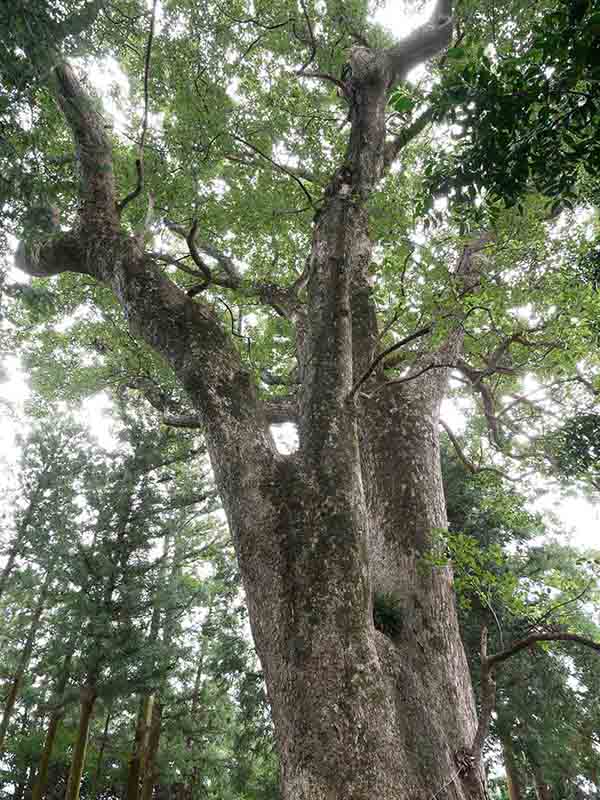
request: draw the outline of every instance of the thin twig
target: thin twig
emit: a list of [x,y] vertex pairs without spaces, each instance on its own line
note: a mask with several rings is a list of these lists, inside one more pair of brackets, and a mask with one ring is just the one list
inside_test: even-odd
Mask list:
[[362,384],[367,380],[377,367],[388,355],[414,340],[431,332],[434,324],[431,323],[415,331],[411,334],[387,348],[378,355],[352,388],[348,396],[349,399],[353,397]]
[[140,195],[142,191],[144,182],[144,169],[143,165],[144,147],[148,124],[149,104],[149,82],[151,53],[154,34],[156,14],[157,0],[153,0],[149,32],[146,47],[144,69],[144,111],[138,151],[138,157],[135,162],[137,177],[137,185],[133,191],[116,205],[120,215],[126,206]]
[[217,299],[224,305],[228,312],[230,317],[231,323],[231,334],[236,337],[245,340],[247,348],[248,354],[249,359],[251,355],[251,341],[250,337],[237,332],[235,324],[235,318],[232,311],[231,307],[229,305],[222,297],[218,296]]
[[456,369],[457,365],[453,363],[434,363],[428,365],[412,375],[388,381],[380,386],[375,391],[377,392],[386,387],[394,385],[397,385],[409,382],[418,378],[425,373],[434,369]]
[[300,0],[300,3],[307,26],[310,39],[311,52],[307,60],[296,74],[301,75],[304,71],[315,59],[317,48],[311,21],[306,5],[305,0]]
[[485,472],[491,472],[498,475],[503,478],[512,482],[517,480],[498,468],[492,467],[482,467],[476,465],[468,459],[462,448],[458,439],[446,422],[440,419],[439,423],[448,436],[460,460],[468,471],[472,474],[477,474]]
[[205,279],[203,283],[192,287],[187,292],[188,296],[192,297],[205,289],[210,283],[212,279],[212,275],[208,266],[201,257],[196,246],[195,240],[198,227],[198,221],[194,220],[191,228],[186,238],[186,242],[190,251],[191,257],[202,273]]
[[261,150],[257,147],[236,134],[231,134],[233,138],[252,150],[270,163],[278,169],[293,179],[300,187],[302,191],[307,198],[312,208],[315,208],[315,203],[312,197],[300,179],[291,171],[284,166],[275,161]]
[[555,613],[558,609],[577,602],[583,598],[583,597],[589,590],[595,582],[592,580],[586,585],[580,593],[573,597],[563,601],[553,606],[549,609],[538,619],[533,621],[531,625],[527,628],[528,632],[543,624],[551,615]]

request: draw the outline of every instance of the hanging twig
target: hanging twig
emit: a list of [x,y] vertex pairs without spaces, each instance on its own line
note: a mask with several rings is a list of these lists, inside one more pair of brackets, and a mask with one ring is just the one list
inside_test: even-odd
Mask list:
[[242,339],[246,341],[247,350],[249,359],[251,356],[251,341],[250,337],[237,332],[236,330],[235,319],[231,308],[229,305],[222,297],[218,296],[217,299],[224,305],[228,312],[230,317],[231,323],[231,334],[237,338]]
[[431,323],[415,331],[411,334],[387,348],[378,355],[352,388],[348,396],[351,399],[363,383],[367,380],[377,367],[388,355],[414,340],[431,332],[434,324]]
[[203,283],[194,286],[187,290],[188,296],[192,297],[207,288],[212,279],[212,275],[208,266],[201,257],[196,246],[195,239],[198,227],[198,220],[194,220],[190,231],[186,237],[186,241],[193,261],[203,274],[205,279]]
[[255,152],[270,163],[275,167],[293,179],[297,183],[308,200],[312,208],[315,208],[315,203],[311,195],[306,188],[301,180],[289,169],[275,161],[256,146],[235,134],[231,134],[233,138]]
[[144,147],[148,124],[149,104],[149,88],[150,66],[151,55],[154,33],[156,14],[157,0],[153,0],[149,32],[146,47],[144,69],[144,111],[138,151],[138,156],[135,163],[137,176],[137,185],[133,191],[117,204],[117,208],[120,214],[121,214],[127,205],[139,196],[142,191],[144,182],[144,167],[143,163]]
[[461,446],[458,439],[446,422],[440,419],[439,423],[445,431],[453,446],[459,459],[468,471],[472,474],[477,474],[485,472],[492,472],[507,480],[514,482],[517,480],[498,468],[492,467],[484,467],[478,466],[469,460]]
[[311,51],[307,60],[300,69],[297,74],[302,75],[306,69],[315,59],[317,48],[311,21],[306,5],[305,0],[300,0],[300,3],[306,23],[310,41],[310,45]]

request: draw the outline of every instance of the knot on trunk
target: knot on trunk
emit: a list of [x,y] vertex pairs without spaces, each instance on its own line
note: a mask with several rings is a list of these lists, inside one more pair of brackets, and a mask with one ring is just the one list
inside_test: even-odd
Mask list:
[[376,83],[382,79],[382,65],[378,52],[363,46],[356,46],[350,49],[348,60],[352,70],[351,75],[354,82],[365,84],[370,83]]

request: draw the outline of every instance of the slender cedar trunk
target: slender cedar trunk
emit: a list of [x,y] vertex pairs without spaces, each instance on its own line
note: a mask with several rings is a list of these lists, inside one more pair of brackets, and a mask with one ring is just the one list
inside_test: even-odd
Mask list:
[[552,800],[552,790],[549,784],[545,782],[543,771],[541,767],[535,764],[532,764],[532,770],[534,778],[534,786],[537,800]]
[[77,735],[73,750],[66,791],[64,800],[79,800],[80,787],[85,764],[90,725],[97,696],[94,679],[88,679],[81,689],[80,696],[80,714]]
[[159,776],[156,764],[156,759],[160,741],[162,722],[162,703],[158,700],[154,703],[147,752],[146,765],[141,794],[141,800],[151,800],[154,786],[158,782]]
[[7,560],[0,575],[0,598],[2,597],[6,588],[8,581],[13,569],[21,544],[20,537],[16,537],[9,550]]
[[[154,697],[151,716],[148,722],[144,762],[144,768],[142,776],[142,800],[150,800],[154,785],[158,782],[159,776],[156,765],[161,733],[163,706],[162,700],[168,675],[164,673]],[[183,541],[177,537],[174,547],[170,572],[168,582],[167,603],[162,603],[157,599],[152,622],[155,629],[155,640],[158,636],[158,632],[162,621],[162,642],[164,651],[168,653],[174,633],[174,620],[175,608],[168,605],[173,595],[173,591],[181,569],[180,564],[183,546]],[[163,565],[166,565],[166,558],[170,542],[165,538]]]
[[100,778],[101,773],[103,766],[104,754],[108,738],[108,734],[112,713],[110,706],[107,712],[99,749],[96,769],[89,793],[88,797],[92,800],[95,797]]
[[37,484],[28,504],[23,517],[18,524],[14,539],[11,544],[7,555],[7,559],[0,574],[0,600],[6,589],[11,574],[17,559],[24,545],[28,527],[30,526],[36,507],[37,503],[48,484],[48,478],[45,469],[40,475]]
[[145,758],[147,751],[154,701],[154,696],[151,694],[140,698],[134,741],[129,759],[126,796],[126,800],[135,800],[139,797],[140,781],[144,773],[145,765]]
[[51,713],[46,734],[43,751],[40,758],[38,773],[32,791],[32,800],[41,800],[46,792],[48,777],[49,766],[57,733],[64,713],[63,704],[64,694],[69,677],[73,646],[69,642],[67,654],[64,659],[62,669],[55,689],[53,701],[53,709]]
[[40,760],[39,771],[33,787],[32,796],[32,800],[42,800],[46,792],[48,777],[49,765],[57,734],[62,717],[62,712],[54,711],[50,718],[46,734],[43,751]]
[[25,673],[29,665],[47,598],[52,577],[52,569],[48,570],[34,610],[27,638],[20,657],[16,671],[13,677],[7,698],[2,720],[0,724],[0,753],[3,752],[6,736],[14,708]]
[[512,744],[508,736],[502,736],[502,743],[503,758],[506,774],[506,781],[509,800],[522,800],[523,796],[522,783],[512,747]]
[[[198,662],[194,682],[190,712],[191,725],[195,725],[200,703],[202,672],[204,660],[204,648],[202,648],[198,658]],[[188,781],[182,783],[178,796],[181,800],[193,798],[195,788],[198,782],[200,775],[199,767],[192,761],[191,773]],[[191,732],[186,738],[185,746],[187,751],[191,756],[193,748],[193,736]],[[210,619],[213,607],[209,606],[206,625]]]
[[[19,771],[18,777],[15,782],[15,788],[13,800],[24,800],[26,789],[28,785],[31,772],[31,757],[28,757],[26,762]],[[23,716],[20,733],[21,738],[24,739],[32,732],[34,727],[30,722],[28,709]]]
[[[265,676],[282,767],[283,800],[425,800],[484,800],[486,793],[481,765],[469,760],[477,723],[469,675],[458,630],[450,569],[426,567],[423,557],[435,546],[436,529],[446,527],[438,442],[438,412],[448,379],[446,365],[459,354],[462,342],[460,318],[438,349],[416,363],[409,384],[387,385],[380,370],[368,375],[360,391],[354,387],[375,354],[378,335],[368,276],[372,251],[368,225],[368,200],[383,177],[387,159],[385,120],[388,94],[411,66],[437,53],[450,40],[450,2],[437,2],[433,22],[385,52],[355,47],[350,55],[351,79],[344,85],[350,106],[351,133],[346,158],[327,188],[315,222],[306,283],[306,304],[295,315],[299,364],[299,452],[287,458],[276,453],[252,376],[244,369],[230,337],[202,298],[191,300],[120,228],[108,138],[69,66],[55,70],[57,97],[78,145],[82,185],[79,230],[50,239],[43,248],[20,248],[17,261],[32,274],[48,275],[67,270],[90,274],[111,287],[126,313],[130,328],[170,364],[203,420],[216,481],[229,520],[247,596],[252,631]],[[389,637],[373,628],[373,595],[383,591],[393,594],[402,619],[401,629]],[[473,289],[477,247],[468,248],[454,273],[460,296]]]
[[[140,789],[140,783],[144,778],[145,765],[148,748],[148,744],[153,716],[153,708],[155,700],[154,693],[149,693],[139,699],[140,701],[133,744],[129,759],[126,796],[127,800],[138,800]],[[160,631],[161,609],[161,602],[160,595],[163,585],[166,561],[169,545],[169,537],[165,537],[163,549],[163,558],[159,574],[157,595],[154,604],[148,639],[148,645],[153,646],[156,642]]]

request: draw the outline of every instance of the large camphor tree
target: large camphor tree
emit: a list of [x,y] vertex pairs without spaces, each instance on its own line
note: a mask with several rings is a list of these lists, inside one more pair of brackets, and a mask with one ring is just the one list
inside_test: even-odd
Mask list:
[[[236,547],[254,638],[268,688],[286,800],[484,798],[486,793],[480,758],[483,737],[457,623],[450,567],[426,560],[446,522],[439,458],[440,407],[453,372],[476,391],[496,449],[554,464],[546,429],[534,428],[545,407],[524,397],[519,380],[528,369],[564,377],[552,391],[583,406],[598,393],[593,377],[577,371],[589,353],[583,316],[596,303],[593,285],[566,276],[546,224],[574,202],[576,179],[588,201],[594,177],[569,171],[573,157],[581,164],[594,111],[586,106],[586,62],[568,44],[594,38],[594,9],[584,2],[574,23],[559,2],[556,39],[527,40],[535,26],[551,21],[552,2],[533,12],[515,2],[491,11],[439,0],[425,23],[396,43],[371,20],[367,2],[155,2],[151,10],[118,0],[56,7],[19,3],[5,16],[3,182],[9,228],[20,238],[15,265],[33,277],[49,278],[57,309],[110,323],[103,341],[87,334],[100,359],[113,365],[141,339],[145,374],[133,380],[114,370],[110,378],[123,392],[142,391],[172,425],[201,425]],[[63,56],[80,55],[86,40],[94,55],[115,57],[132,80],[131,139],[112,131],[79,68]],[[457,201],[458,214],[425,227],[427,185]],[[577,123],[579,135],[559,164],[543,153],[545,130],[556,147],[566,123]],[[298,448],[287,455],[276,450],[270,425],[284,421],[297,425]],[[396,625],[386,633],[374,625],[373,603],[393,597]],[[450,137],[460,120],[473,140],[457,170]],[[571,60],[557,88],[551,85],[552,57],[564,51]],[[419,151],[413,146],[434,119],[452,122]],[[437,59],[418,88],[405,83],[409,70]],[[116,335],[115,300],[121,306],[129,334]],[[504,209],[496,197],[522,204],[522,216]],[[554,305],[553,290],[571,304],[570,316]],[[498,162],[505,158],[508,181],[502,187]],[[459,450],[471,470],[481,468],[463,448]],[[506,47],[511,40],[517,52],[508,65]],[[560,202],[549,209],[539,190]],[[529,435],[511,444],[524,424]],[[581,245],[572,228],[571,253]]]

